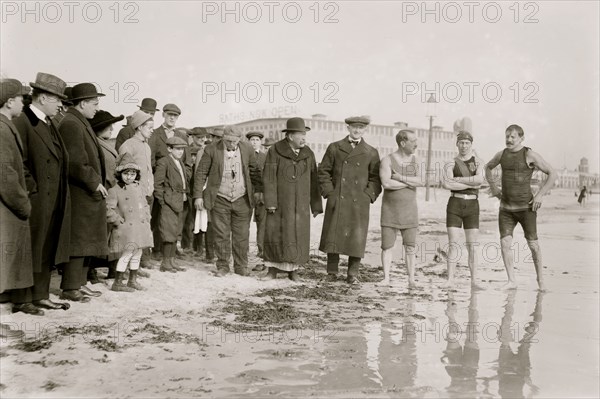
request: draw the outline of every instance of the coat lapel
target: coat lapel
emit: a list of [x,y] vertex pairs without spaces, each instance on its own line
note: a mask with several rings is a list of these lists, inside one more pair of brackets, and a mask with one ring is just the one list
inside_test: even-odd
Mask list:
[[41,121],[33,112],[29,107],[25,107],[23,111],[29,120],[32,126],[33,131],[36,133],[56,158],[61,159],[54,144],[51,138],[44,121]]

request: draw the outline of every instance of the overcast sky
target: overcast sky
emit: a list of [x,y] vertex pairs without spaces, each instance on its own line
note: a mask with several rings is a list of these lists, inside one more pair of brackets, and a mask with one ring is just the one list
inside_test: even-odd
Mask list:
[[252,114],[288,116],[293,111],[304,117],[320,112],[337,121],[354,114],[371,115],[373,123],[388,124],[401,120],[417,127],[428,127],[423,89],[434,90],[439,87],[435,124],[451,131],[454,120],[466,116],[471,117],[479,155],[488,158],[504,147],[504,128],[513,122],[524,127],[527,143],[556,167],[575,167],[583,155],[591,160],[591,170],[599,170],[599,2],[428,2],[426,11],[420,2],[367,1],[331,2],[227,2],[227,11],[220,2],[169,1],[36,3],[2,1],[1,62],[2,75],[30,82],[38,71],[52,73],[71,83],[94,81],[106,95],[100,106],[114,114],[130,114],[143,97],[155,97],[161,106],[172,101],[183,109],[178,125],[189,127],[241,121]]

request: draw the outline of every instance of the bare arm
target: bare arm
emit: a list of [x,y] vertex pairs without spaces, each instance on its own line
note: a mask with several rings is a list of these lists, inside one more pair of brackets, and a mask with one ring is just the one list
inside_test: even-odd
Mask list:
[[445,164],[443,169],[444,173],[442,177],[442,185],[445,189],[452,190],[464,190],[472,187],[464,183],[458,181],[459,178],[455,178],[453,171],[454,172],[455,161],[450,161]]
[[490,186],[490,190],[493,196],[500,197],[501,195],[501,190],[499,189],[497,184],[499,180],[499,176],[495,176],[493,172],[494,168],[496,168],[500,163],[501,158],[503,151],[500,151],[486,164],[485,169],[485,177],[488,182]]
[[558,176],[555,170],[536,152],[530,150],[527,155],[527,159],[528,163],[533,164],[535,167],[548,175],[548,177],[543,185],[535,196],[534,196],[532,209],[535,211],[541,207],[542,197],[553,187]]
[[381,162],[379,172],[381,183],[384,189],[391,190],[398,190],[409,186],[406,184],[392,179],[392,173],[391,162],[389,157],[385,157]]
[[417,187],[425,187],[425,181],[424,177],[421,173],[420,164],[420,159],[415,156],[415,162],[410,164],[410,167],[414,168],[415,172],[415,176],[410,176],[402,175],[392,172],[391,178],[396,181],[404,183],[409,186],[414,188]]

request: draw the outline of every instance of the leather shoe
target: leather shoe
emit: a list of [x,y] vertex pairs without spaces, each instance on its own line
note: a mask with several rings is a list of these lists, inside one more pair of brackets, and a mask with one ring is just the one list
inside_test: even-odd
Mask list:
[[62,299],[86,303],[90,301],[92,299],[87,296],[86,296],[79,290],[64,290],[61,295],[60,298]]
[[102,292],[98,291],[91,290],[90,288],[84,285],[85,286],[81,286],[80,290],[79,290],[82,294],[93,297],[98,297],[102,295]]
[[325,276],[325,281],[328,282],[335,282],[339,279],[338,278],[337,274],[332,273],[328,273],[326,277]]
[[247,268],[239,268],[236,270],[234,270],[234,273],[238,275],[246,277],[247,275],[248,277],[250,273]]
[[259,264],[255,266],[252,270],[253,271],[260,272],[265,270],[266,268],[267,267],[263,264]]
[[24,303],[22,304],[14,304],[12,310],[13,313],[20,312],[33,315],[42,316],[44,315],[44,310],[40,309],[31,303]]
[[61,309],[68,310],[71,306],[67,303],[57,303],[52,301],[48,299],[44,299],[40,300],[31,302],[36,306],[40,308],[49,309]]
[[295,282],[299,282],[300,280],[300,279],[296,271],[292,271],[288,273],[288,275],[289,279]]

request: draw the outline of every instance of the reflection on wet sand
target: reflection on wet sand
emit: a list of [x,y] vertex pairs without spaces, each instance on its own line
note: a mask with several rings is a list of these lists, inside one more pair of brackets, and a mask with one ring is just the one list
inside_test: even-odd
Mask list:
[[[531,373],[532,367],[530,359],[530,350],[531,344],[536,343],[535,335],[539,332],[539,325],[542,319],[542,308],[543,292],[538,292],[536,302],[531,321],[525,325],[523,338],[518,341],[516,352],[513,348],[516,340],[513,334],[512,321],[516,292],[508,292],[505,307],[505,311],[501,322],[499,334],[500,345],[497,363],[497,376],[485,380],[485,393],[489,393],[490,383],[493,379],[498,379],[498,393],[503,398],[517,398],[532,397],[539,393],[539,388],[531,381]],[[529,392],[523,392],[527,385]]]
[[414,388],[417,371],[417,326],[411,317],[414,313],[414,301],[410,299],[404,303],[402,311],[404,315],[398,320],[390,319],[389,323],[373,322],[365,326],[364,333],[367,344],[367,366],[370,372],[369,378],[386,391],[400,392]]
[[[463,331],[456,318],[457,305],[454,301],[453,295],[450,291],[448,301],[446,312],[448,319],[447,333],[445,338],[447,342],[446,348],[441,359],[447,372],[451,379],[450,385],[446,389],[447,393],[449,397],[471,397],[476,396],[477,390],[477,376],[480,354],[478,339],[479,328],[478,327],[479,315],[477,307],[478,292],[472,291],[469,303],[468,314],[468,320],[465,325],[465,331]],[[464,334],[463,344],[461,346],[461,338]]]

